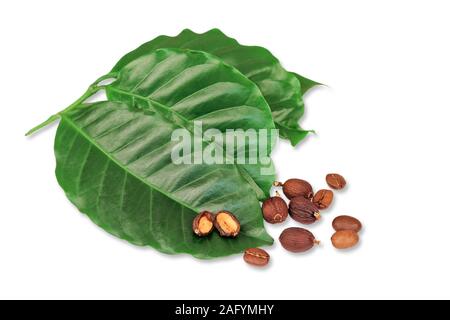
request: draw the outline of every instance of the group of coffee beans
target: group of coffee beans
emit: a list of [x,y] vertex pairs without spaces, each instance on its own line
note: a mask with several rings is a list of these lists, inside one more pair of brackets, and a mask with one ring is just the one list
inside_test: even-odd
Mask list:
[[[325,210],[331,205],[334,195],[333,191],[328,189],[321,189],[314,194],[311,184],[301,179],[290,179],[283,183],[275,182],[274,186],[282,187],[284,195],[290,200],[288,205],[278,193],[263,202],[262,213],[265,221],[272,224],[283,223],[289,215],[297,222],[307,225],[315,223],[320,217],[320,210]],[[228,211],[223,210],[216,213],[205,211],[199,213],[194,219],[192,224],[193,232],[200,237],[208,236],[215,228],[222,237],[237,237],[240,231],[240,222],[234,214]],[[347,249],[356,245],[359,241],[358,233],[362,227],[361,222],[354,217],[343,215],[335,218],[332,225],[336,231],[331,238],[332,245],[338,249]],[[298,227],[291,227],[284,230],[279,237],[280,244],[287,250],[295,253],[307,251],[320,243],[311,232],[306,229]],[[269,263],[270,255],[264,250],[260,248],[249,248],[244,251],[244,260],[251,265],[264,266]],[[346,185],[346,181],[341,175],[335,173],[326,175],[326,181],[330,188],[336,190],[343,189]]]
[[[296,221],[303,224],[308,225],[315,223],[320,217],[320,210],[325,210],[331,205],[334,195],[333,191],[328,189],[323,189],[319,190],[314,194],[311,184],[304,180],[300,179],[290,179],[283,183],[275,182],[274,186],[281,186],[284,194],[290,200],[288,205],[278,193],[263,202],[262,209],[263,217],[268,223],[275,224],[284,222],[289,216]],[[332,225],[336,232],[331,236],[331,241],[334,247],[338,249],[347,249],[356,245],[359,241],[358,233],[361,229],[362,225],[358,219],[350,216],[339,216],[334,219]],[[291,227],[284,230],[280,235],[279,240],[282,246],[287,250],[293,252],[304,252],[310,250],[315,245],[320,243],[311,232],[303,228],[297,227]],[[251,265],[259,266],[263,266],[267,265],[270,259],[270,255],[264,250],[259,248],[248,248],[244,254],[244,260]],[[326,182],[331,189],[340,190],[346,186],[346,180],[339,174],[333,173],[326,176]]]

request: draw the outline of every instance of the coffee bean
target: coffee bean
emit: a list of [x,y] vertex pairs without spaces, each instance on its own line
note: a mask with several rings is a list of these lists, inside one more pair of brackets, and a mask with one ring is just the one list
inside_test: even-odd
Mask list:
[[311,184],[304,180],[300,179],[290,179],[283,183],[277,182],[274,183],[275,186],[282,186],[283,188],[283,192],[289,200],[290,199],[301,196],[305,198],[310,199],[313,197],[313,190]]
[[355,232],[359,232],[361,230],[362,226],[361,222],[357,219],[353,217],[344,215],[335,218],[332,223],[333,228],[337,231],[346,230],[350,230]]
[[281,234],[279,238],[280,243],[285,249],[289,251],[298,253],[299,252],[304,252],[310,250],[315,244],[319,244],[320,242],[316,240],[314,235],[309,231],[305,229],[296,227],[292,227],[284,230]]
[[288,213],[288,207],[285,201],[281,198],[277,192],[275,196],[268,199],[263,202],[262,209],[263,216],[266,221],[273,224],[280,223],[286,220]]
[[343,230],[339,231],[336,231],[333,235],[331,239],[333,246],[338,249],[346,249],[350,248],[354,246],[359,242],[359,238],[358,234],[354,231],[350,230]]
[[297,221],[304,224],[311,224],[317,221],[320,217],[319,209],[316,205],[309,200],[301,196],[299,197],[292,198],[289,204],[289,213],[292,218]]
[[333,192],[330,190],[324,189],[320,189],[322,190],[317,191],[313,198],[313,202],[318,208],[322,210],[328,208],[331,204],[333,200]]
[[346,180],[340,175],[335,173],[330,173],[332,174],[327,174],[326,179],[327,184],[333,189],[339,190],[344,188],[346,184]]
[[268,264],[270,259],[270,255],[264,250],[259,248],[250,248],[245,250],[243,258],[249,264],[256,266],[264,266]]

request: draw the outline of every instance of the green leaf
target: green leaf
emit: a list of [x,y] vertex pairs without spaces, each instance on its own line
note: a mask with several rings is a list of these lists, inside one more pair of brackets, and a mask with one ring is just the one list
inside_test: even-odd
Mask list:
[[[170,134],[177,126],[149,108],[145,110],[137,110],[123,103],[113,102],[101,102],[75,109],[63,114],[55,140],[55,152],[57,163],[56,174],[58,181],[69,199],[95,223],[110,233],[135,244],[149,246],[166,253],[188,253],[200,258],[220,257],[239,252],[249,247],[272,244],[272,240],[264,230],[259,202],[254,192],[234,165],[176,165],[171,162],[170,152],[175,143],[171,141]],[[192,231],[192,221],[197,212],[206,209],[214,211],[224,209],[234,212],[242,224],[242,233],[235,239],[221,238],[216,232],[207,238],[197,238]]]
[[[228,37],[218,29],[214,29],[202,34],[195,33],[186,28],[176,37],[160,36],[146,43],[127,54],[116,64],[112,71],[116,72],[140,57],[158,48],[185,48],[204,51],[216,55],[239,70],[252,81],[257,84],[272,110],[273,118],[282,138],[289,139],[294,146],[311,131],[301,129],[298,123],[304,112],[304,106],[301,85],[296,75],[285,70],[277,59],[266,48],[255,46],[245,46],[238,43],[235,39]],[[301,78],[306,88],[311,84],[309,79]]]
[[314,81],[296,73],[292,73],[299,81],[301,85],[301,87],[302,95],[303,95],[308,91],[315,86],[322,85],[321,83]]
[[[227,130],[268,129],[275,129],[269,108],[257,87],[234,68],[226,64],[222,60],[204,52],[181,49],[158,49],[142,55],[120,68],[112,71],[115,75],[116,81],[105,87],[108,99],[112,101],[122,101],[138,107],[146,107],[150,104],[167,118],[192,132],[194,121],[201,121],[204,131],[211,129],[216,129],[225,134]],[[236,165],[252,186],[260,200],[264,200],[269,196],[270,189],[275,178],[272,163],[265,166],[272,174],[260,175],[262,163],[252,164],[245,163]],[[268,150],[269,156],[272,148],[272,132],[268,132]],[[233,153],[231,157],[236,158],[237,154]]]
[[[268,129],[274,128],[269,108],[257,87],[235,69],[211,55],[196,51],[169,49],[159,49],[135,59],[115,73],[116,81],[105,86],[109,99],[118,100],[97,103],[90,105],[77,105],[59,114],[61,120],[55,140],[56,170],[57,179],[71,201],[101,227],[112,234],[135,244],[150,246],[167,253],[188,253],[199,258],[213,258],[240,252],[249,247],[272,244],[272,239],[264,230],[259,199],[267,195],[274,178],[273,174],[261,175],[262,164],[174,164],[170,155],[177,142],[170,139],[174,129],[185,128],[192,135],[193,120],[203,120],[205,130],[212,127],[222,130],[237,128]],[[227,210],[235,213],[241,223],[241,234],[235,239],[221,238],[215,233],[206,238],[198,238],[193,234],[191,224],[195,215],[202,210]],[[201,144],[205,147],[213,143],[203,140]],[[198,151],[192,148],[191,153],[198,156]],[[236,156],[233,151],[228,157]]]

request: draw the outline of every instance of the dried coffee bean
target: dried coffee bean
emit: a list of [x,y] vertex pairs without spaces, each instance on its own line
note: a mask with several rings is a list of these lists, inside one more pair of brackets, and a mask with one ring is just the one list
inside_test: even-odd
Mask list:
[[295,197],[301,196],[305,198],[310,199],[313,197],[313,190],[311,185],[307,181],[299,179],[289,179],[284,183],[278,182],[274,182],[275,187],[276,186],[282,186],[283,188],[283,192],[289,200]]
[[334,247],[338,249],[346,249],[350,248],[354,246],[359,242],[359,238],[358,234],[354,231],[350,230],[343,230],[339,231],[336,231],[332,237],[331,240]]
[[259,248],[250,248],[245,250],[243,258],[249,264],[256,266],[264,266],[268,264],[270,259],[270,255],[264,250]]
[[305,229],[296,227],[292,227],[284,230],[280,235],[279,240],[282,246],[287,250],[293,252],[303,252],[307,251],[312,248],[315,244],[319,244],[321,242],[316,240],[314,235],[309,231]]
[[313,202],[318,208],[322,210],[328,208],[331,204],[333,200],[333,192],[330,190],[324,189],[320,189],[322,190],[317,191],[313,198]]
[[320,215],[318,207],[313,203],[309,200],[302,197],[296,197],[290,200],[289,207],[289,213],[292,218],[297,221],[304,224],[311,224],[315,222],[320,219]]
[[214,225],[219,232],[221,236],[226,237],[235,237],[239,234],[240,228],[240,224],[238,220],[231,212],[227,211],[220,211],[215,215],[214,224]]
[[286,203],[280,196],[277,191],[276,196],[275,196],[268,199],[263,202],[262,209],[264,219],[268,222],[273,224],[280,223],[286,220],[288,213],[288,207]]
[[205,236],[209,235],[212,231],[213,229],[213,225],[214,217],[212,213],[207,211],[204,211],[200,213],[194,218],[192,226],[194,233],[199,236]]
[[337,190],[342,189],[344,188],[346,184],[346,181],[341,175],[334,173],[330,174],[327,174],[326,179],[327,184],[332,188]]
[[335,218],[332,223],[333,228],[337,231],[346,230],[350,230],[355,232],[359,232],[361,230],[362,226],[361,222],[357,219],[353,217],[345,215],[343,215]]

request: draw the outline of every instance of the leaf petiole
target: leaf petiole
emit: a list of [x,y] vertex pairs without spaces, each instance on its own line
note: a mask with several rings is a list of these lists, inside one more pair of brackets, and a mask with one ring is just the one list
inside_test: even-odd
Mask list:
[[81,104],[87,99],[99,91],[105,88],[105,86],[99,84],[103,81],[114,77],[114,74],[108,74],[101,77],[94,82],[87,90],[83,95],[70,105],[64,109],[57,113],[52,115],[48,119],[36,126],[29,130],[24,136],[29,136],[57,120],[58,120],[63,113],[71,110],[77,107]]

